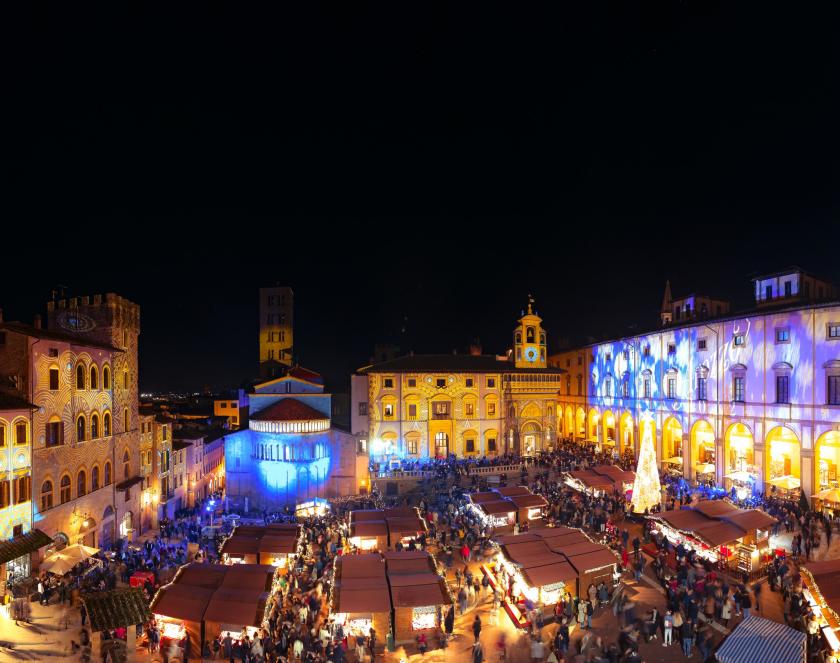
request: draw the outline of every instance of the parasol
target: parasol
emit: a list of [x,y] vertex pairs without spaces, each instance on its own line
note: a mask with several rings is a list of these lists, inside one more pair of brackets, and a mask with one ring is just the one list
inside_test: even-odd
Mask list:
[[800,480],[797,478],[790,475],[779,477],[769,480],[768,483],[782,489],[789,490],[800,488],[801,484]]
[[80,561],[77,557],[66,556],[62,551],[54,553],[46,558],[40,565],[40,569],[48,571],[57,575],[64,575],[74,568]]

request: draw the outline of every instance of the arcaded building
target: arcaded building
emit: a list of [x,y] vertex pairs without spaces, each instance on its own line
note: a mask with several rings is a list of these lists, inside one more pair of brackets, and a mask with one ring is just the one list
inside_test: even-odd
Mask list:
[[837,487],[840,456],[840,303],[831,284],[796,267],[753,278],[754,306],[748,310],[733,313],[725,300],[695,295],[672,298],[668,288],[662,307],[660,327],[649,332],[581,347],[552,356],[549,363],[569,373],[561,383],[559,422],[562,435],[638,451],[637,440],[648,430],[653,437],[661,468],[690,478],[713,477],[720,485],[750,487],[755,491],[802,489],[807,498],[828,487]]
[[351,429],[361,442],[369,447],[371,457],[378,462],[443,457],[454,454],[460,457],[498,456],[509,452],[529,456],[554,448],[556,440],[558,395],[564,371],[548,366],[546,335],[541,319],[529,304],[514,329],[512,351],[503,355],[485,355],[475,346],[469,354],[431,355],[409,355],[362,367],[351,379]]

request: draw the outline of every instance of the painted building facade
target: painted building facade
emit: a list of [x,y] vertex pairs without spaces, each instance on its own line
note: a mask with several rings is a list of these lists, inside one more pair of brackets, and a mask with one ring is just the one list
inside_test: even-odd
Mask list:
[[443,457],[452,454],[462,457],[490,456],[513,453],[531,456],[554,447],[557,429],[556,412],[563,371],[548,366],[546,333],[530,302],[513,332],[513,349],[506,356],[485,355],[475,346],[468,355],[411,355],[363,367],[351,380],[351,429],[375,461],[389,463],[401,460]]
[[224,467],[227,498],[244,505],[246,498],[250,507],[273,509],[302,502],[315,497],[332,497],[356,494],[369,490],[368,455],[359,452],[354,436],[331,426],[331,395],[325,392],[322,377],[316,373],[296,366],[286,370],[285,375],[256,385],[250,395],[249,427],[224,436]]
[[34,500],[34,526],[60,541],[106,546],[113,542],[121,529],[129,535],[134,531],[139,513],[139,491],[130,489],[140,478],[137,373],[137,340],[139,333],[139,306],[112,293],[47,303],[47,328],[42,330],[39,317],[33,327],[13,322],[0,324],[0,331],[5,332],[5,342],[0,349],[0,370],[19,395],[37,406],[32,419],[32,488]]
[[[834,292],[830,285],[797,269],[755,279],[756,309],[715,317],[714,313],[682,308],[677,320],[672,301],[663,327],[651,332],[587,346],[552,355],[550,363],[569,372],[562,383],[558,415],[563,436],[579,440],[589,439],[635,451],[644,427],[651,427],[660,464],[689,478],[712,475],[720,485],[750,484],[756,492],[801,487],[807,498],[824,488],[837,485],[840,462],[840,303],[823,299]],[[810,283],[808,293],[799,284]]]

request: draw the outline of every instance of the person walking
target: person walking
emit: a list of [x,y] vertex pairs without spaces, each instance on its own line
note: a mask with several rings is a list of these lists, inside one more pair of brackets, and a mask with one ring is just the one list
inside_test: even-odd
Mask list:
[[477,643],[479,642],[479,638],[482,628],[481,621],[479,615],[476,615],[472,627],[473,632],[475,641]]
[[681,632],[680,633],[683,645],[683,651],[686,657],[692,657],[691,649],[695,632],[693,624],[689,619],[685,620],[680,628]]
[[663,618],[664,626],[664,637],[662,646],[666,647],[672,644],[672,638],[674,622],[674,616],[671,610],[668,610]]

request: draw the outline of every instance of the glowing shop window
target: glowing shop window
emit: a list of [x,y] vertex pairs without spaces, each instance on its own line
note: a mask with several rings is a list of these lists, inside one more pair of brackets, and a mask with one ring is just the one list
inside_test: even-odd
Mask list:
[[538,519],[542,517],[542,512],[541,508],[537,507],[535,508],[529,508],[528,513],[528,519],[533,520]]
[[435,606],[425,606],[421,607],[414,607],[412,610],[412,629],[417,630],[436,628],[437,623],[437,618],[436,620],[437,611]]
[[186,637],[186,630],[182,622],[167,621],[163,615],[155,615],[156,620],[162,625],[161,634],[162,637],[176,640],[180,640]]

